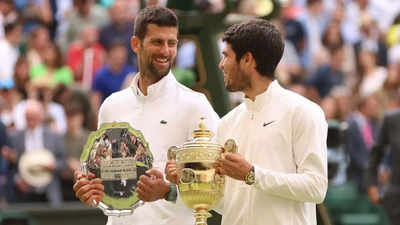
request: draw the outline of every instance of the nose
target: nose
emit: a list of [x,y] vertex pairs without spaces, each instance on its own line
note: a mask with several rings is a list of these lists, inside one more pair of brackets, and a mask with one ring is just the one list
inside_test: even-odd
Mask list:
[[224,67],[224,59],[222,58],[218,66],[219,66],[219,67],[222,71]]
[[166,42],[162,45],[161,45],[160,49],[160,53],[164,56],[168,56],[169,52],[169,47],[167,42]]

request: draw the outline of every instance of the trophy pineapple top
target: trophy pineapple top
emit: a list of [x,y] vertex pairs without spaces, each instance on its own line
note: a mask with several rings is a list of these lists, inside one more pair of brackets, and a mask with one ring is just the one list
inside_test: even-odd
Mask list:
[[214,135],[211,131],[207,129],[204,123],[205,118],[203,117],[200,118],[199,129],[193,131],[193,135],[195,140],[200,139],[204,139],[210,140],[213,136]]

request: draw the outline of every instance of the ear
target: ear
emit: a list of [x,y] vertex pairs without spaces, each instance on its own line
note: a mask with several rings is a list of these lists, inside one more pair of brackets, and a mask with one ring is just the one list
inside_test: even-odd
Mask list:
[[251,65],[251,64],[253,60],[252,54],[249,52],[248,52],[244,54],[241,59],[240,62],[241,63],[245,66],[247,66]]
[[140,39],[137,37],[136,36],[132,36],[131,39],[131,47],[133,51],[134,51],[137,55],[140,47]]

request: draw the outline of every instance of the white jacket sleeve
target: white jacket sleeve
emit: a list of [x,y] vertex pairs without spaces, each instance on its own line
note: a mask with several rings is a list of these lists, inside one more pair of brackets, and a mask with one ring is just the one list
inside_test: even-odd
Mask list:
[[326,192],[328,183],[327,176],[327,148],[326,144],[327,134],[327,124],[323,113],[321,109],[317,107],[306,108],[304,107],[298,107],[295,111],[292,120],[292,130],[288,131],[292,137],[292,148],[294,160],[296,164],[296,173],[286,173],[264,169],[254,165],[255,169],[256,181],[254,187],[266,193],[293,200],[305,202],[321,203],[324,199]]

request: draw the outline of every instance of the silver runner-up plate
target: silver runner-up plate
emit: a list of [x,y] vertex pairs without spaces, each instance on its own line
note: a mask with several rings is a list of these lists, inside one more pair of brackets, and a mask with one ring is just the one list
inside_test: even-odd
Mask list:
[[92,132],[89,136],[80,159],[83,173],[92,172],[96,178],[101,178],[104,186],[104,197],[100,203],[94,202],[103,212],[106,216],[121,216],[133,214],[134,209],[144,204],[138,197],[135,191],[139,177],[152,167],[153,161],[153,156],[143,135],[140,131],[133,128],[127,122],[115,122],[111,123],[104,123],[96,132]]

